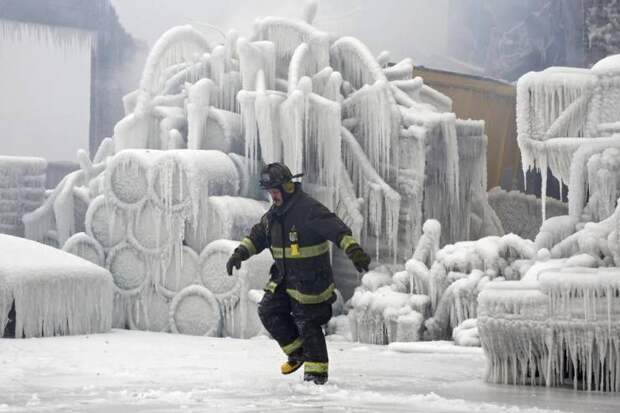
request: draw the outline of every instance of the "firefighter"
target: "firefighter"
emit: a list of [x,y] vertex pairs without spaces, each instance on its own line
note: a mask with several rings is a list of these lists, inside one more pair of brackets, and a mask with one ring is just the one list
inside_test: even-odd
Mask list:
[[266,329],[278,343],[288,359],[281,367],[281,374],[290,374],[304,365],[304,380],[324,385],[328,378],[328,356],[322,325],[327,323],[332,315],[331,304],[335,301],[334,282],[331,266],[328,241],[332,242],[345,251],[359,272],[367,271],[371,259],[352,236],[351,230],[331,211],[303,191],[300,183],[291,180],[301,175],[293,176],[288,167],[280,163],[272,163],[262,169],[259,185],[269,192],[274,204],[236,248],[227,263],[227,273],[232,276],[233,267],[239,269],[241,262],[269,247],[275,262],[270,269],[270,279],[265,288],[265,294],[258,308],[259,317]]

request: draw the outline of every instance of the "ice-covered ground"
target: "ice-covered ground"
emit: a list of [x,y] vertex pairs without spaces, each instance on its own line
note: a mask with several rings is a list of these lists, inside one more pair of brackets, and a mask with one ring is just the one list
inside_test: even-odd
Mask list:
[[329,341],[331,371],[330,382],[322,387],[303,383],[300,371],[289,377],[279,375],[279,365],[283,358],[274,342],[266,339],[243,340],[121,330],[113,330],[108,334],[15,340],[0,338],[0,412],[123,412],[264,411],[313,411],[360,412],[381,411],[422,412],[545,412],[549,411],[596,412],[617,412],[620,401],[619,395],[579,392],[568,389],[497,385],[486,384],[482,380],[485,360],[480,348],[459,348],[445,342],[423,342],[391,347]]

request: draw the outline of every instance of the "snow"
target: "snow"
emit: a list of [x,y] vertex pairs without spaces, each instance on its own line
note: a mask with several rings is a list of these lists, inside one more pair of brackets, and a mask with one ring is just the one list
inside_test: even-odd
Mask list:
[[39,340],[0,340],[0,387],[5,390],[0,397],[0,411],[23,412],[55,412],[77,410],[85,412],[106,411],[269,411],[277,410],[298,411],[323,410],[327,411],[460,412],[489,412],[532,413],[597,411],[603,413],[617,411],[617,397],[593,393],[584,398],[582,393],[558,389],[490,385],[482,381],[485,362],[480,350],[454,346],[444,342],[402,343],[421,350],[405,353],[388,350],[383,346],[336,342],[328,342],[330,357],[330,381],[324,387],[302,383],[300,374],[282,376],[277,369],[284,358],[274,341],[263,339],[247,340],[225,339],[122,330],[114,330],[106,334],[38,339]]
[[109,331],[111,325],[112,303],[112,278],[107,270],[73,255],[39,243],[21,238],[0,234],[0,331],[4,331],[8,321],[8,312],[15,305],[15,336],[19,338],[72,334],[83,334]]

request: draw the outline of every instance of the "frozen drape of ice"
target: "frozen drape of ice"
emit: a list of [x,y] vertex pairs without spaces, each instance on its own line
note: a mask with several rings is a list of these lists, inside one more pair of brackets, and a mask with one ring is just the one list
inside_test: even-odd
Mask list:
[[373,168],[377,170],[384,179],[389,180],[395,175],[395,170],[398,170],[398,159],[394,153],[399,130],[398,125],[399,119],[394,100],[390,92],[389,84],[382,79],[370,85],[366,85],[345,99],[343,103],[344,118],[355,118],[358,122],[354,134],[364,149],[372,163]]
[[207,140],[207,126],[210,102],[210,97],[215,85],[210,79],[201,79],[190,87],[187,105],[187,121],[188,125],[187,144],[187,149],[199,149],[204,147],[203,141]]
[[605,218],[610,215],[616,206],[619,190],[617,181],[619,172],[618,167],[620,160],[620,140],[605,138],[592,139],[592,143],[585,144],[576,151],[573,157],[570,169],[571,175],[569,186],[569,214],[573,217],[580,219],[587,201],[591,216],[591,220],[597,221]]
[[456,130],[455,118],[454,114],[448,113],[420,112],[407,109],[401,109],[403,120],[406,125],[414,125],[426,128],[426,144],[428,149],[426,153],[426,171],[424,197],[424,219],[434,218],[440,221],[444,227],[443,242],[453,242],[460,239],[459,235],[465,225],[465,217],[461,211],[459,185],[459,153]]
[[400,211],[401,196],[384,181],[376,172],[366,157],[362,148],[352,135],[346,128],[342,128],[342,143],[344,164],[350,175],[357,193],[362,195],[364,199],[364,216],[366,220],[365,231],[377,238],[377,256],[379,252],[379,240],[387,241],[388,250],[396,260],[397,255],[398,241],[397,237]]
[[96,46],[96,37],[93,32],[74,28],[28,22],[24,22],[0,19],[0,38],[14,42],[21,42],[26,40],[35,39],[40,44],[47,44],[66,51],[68,50],[91,49]]
[[461,211],[460,215],[463,225],[457,225],[461,232],[458,234],[456,239],[470,239],[470,215],[472,211],[472,204],[477,197],[486,203],[487,170],[487,138],[485,134],[485,126],[484,121],[461,120],[457,120],[455,124],[456,128],[459,162],[459,204]]
[[574,389],[620,392],[620,377],[617,373],[618,365],[618,328],[616,320],[620,305],[618,294],[620,275],[616,268],[591,269],[574,267],[548,271],[540,274],[538,282],[491,283],[479,296],[479,324],[481,341],[489,362],[487,366],[486,379],[492,382],[555,386],[572,383]]
[[89,262],[60,250],[25,239],[0,234],[0,320],[0,331],[4,331],[7,321],[8,309],[15,305],[15,337],[22,338],[62,335],[98,333],[107,331],[111,328],[112,305],[112,280],[108,271]]

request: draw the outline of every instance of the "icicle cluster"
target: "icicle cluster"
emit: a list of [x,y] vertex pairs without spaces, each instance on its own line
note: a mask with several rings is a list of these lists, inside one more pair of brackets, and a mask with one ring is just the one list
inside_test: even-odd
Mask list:
[[17,43],[25,40],[36,39],[37,43],[42,44],[46,44],[62,50],[65,52],[71,49],[76,50],[92,49],[95,45],[95,39],[92,32],[75,28],[49,25],[27,22],[22,22],[0,19],[0,38]]
[[616,321],[620,305],[619,297],[620,275],[617,269],[566,268],[542,273],[536,283],[493,283],[478,296],[480,304],[478,321],[483,349],[489,360],[486,377],[488,381],[500,383],[558,385],[572,384],[575,389],[620,392],[620,378],[618,366],[620,362],[620,327]]
[[569,174],[575,152],[580,146],[589,144],[592,138],[610,135],[609,126],[620,120],[616,109],[620,101],[620,76],[618,70],[609,70],[618,61],[613,59],[605,63],[597,69],[550,68],[540,72],[532,72],[520,77],[517,86],[517,118],[518,140],[522,157],[523,174],[532,169],[539,169],[542,175],[543,221],[546,216],[545,210],[547,167],[560,180],[569,184]]

